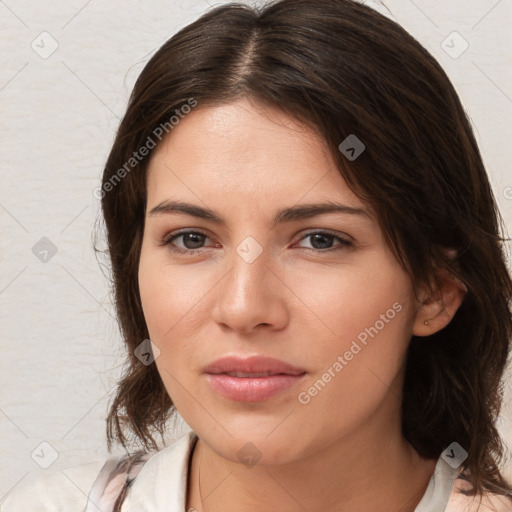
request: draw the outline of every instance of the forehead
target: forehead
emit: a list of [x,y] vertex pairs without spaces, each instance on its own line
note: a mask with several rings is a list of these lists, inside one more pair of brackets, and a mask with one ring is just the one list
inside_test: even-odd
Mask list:
[[295,203],[302,200],[309,202],[321,200],[341,201],[354,206],[362,206],[361,202],[349,188],[341,176],[325,143],[313,130],[279,110],[244,98],[228,104],[206,106],[200,104],[180,121],[153,152],[148,171],[148,204],[154,204],[167,198],[170,194],[211,203],[235,202],[256,208],[271,208],[273,203]]

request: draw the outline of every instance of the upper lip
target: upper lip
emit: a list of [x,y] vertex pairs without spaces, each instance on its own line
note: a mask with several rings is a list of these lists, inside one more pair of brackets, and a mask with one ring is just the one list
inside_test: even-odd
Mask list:
[[270,357],[256,355],[246,358],[235,356],[227,356],[216,360],[204,368],[204,373],[217,374],[233,372],[254,373],[283,374],[296,375],[305,374],[305,370],[294,366],[278,359]]

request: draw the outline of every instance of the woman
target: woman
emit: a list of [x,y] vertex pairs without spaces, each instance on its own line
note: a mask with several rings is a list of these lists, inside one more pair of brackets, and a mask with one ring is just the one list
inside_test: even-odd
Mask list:
[[[2,510],[115,510],[224,512],[268,510],[430,512],[468,510],[512,510],[511,485],[499,474],[503,445],[495,425],[501,402],[501,378],[507,361],[512,324],[509,306],[512,286],[502,252],[499,215],[471,127],[450,81],[432,56],[397,24],[367,6],[348,0],[281,0],[259,10],[236,4],[215,8],[171,38],[146,65],[135,86],[104,171],[101,195],[118,314],[130,361],[109,413],[107,431],[109,448],[117,441],[126,447],[132,433],[146,450],[89,470],[87,491],[63,493],[57,476],[46,476],[35,493],[25,489],[8,499]],[[177,410],[193,430],[165,449],[156,440]]]

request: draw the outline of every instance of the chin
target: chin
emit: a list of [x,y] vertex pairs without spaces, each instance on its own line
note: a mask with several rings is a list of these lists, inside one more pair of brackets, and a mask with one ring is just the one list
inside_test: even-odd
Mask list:
[[253,430],[247,429],[243,435],[236,435],[232,437],[227,434],[220,437],[216,434],[208,433],[204,437],[196,431],[203,442],[220,456],[229,461],[242,464],[248,467],[259,466],[274,466],[290,463],[307,455],[307,446],[303,446],[289,431],[284,431],[279,434],[274,433],[269,436],[270,430],[261,429],[256,426]]

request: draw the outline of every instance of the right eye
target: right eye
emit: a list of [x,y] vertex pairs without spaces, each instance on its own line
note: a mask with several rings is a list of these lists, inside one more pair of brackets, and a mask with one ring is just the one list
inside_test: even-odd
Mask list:
[[[205,239],[209,238],[206,234],[198,231],[187,230],[176,233],[170,233],[163,238],[160,245],[167,245],[171,251],[184,254],[194,254],[204,247],[201,245],[204,244]],[[182,248],[174,244],[174,241],[181,239]],[[216,244],[217,248],[220,244]]]

